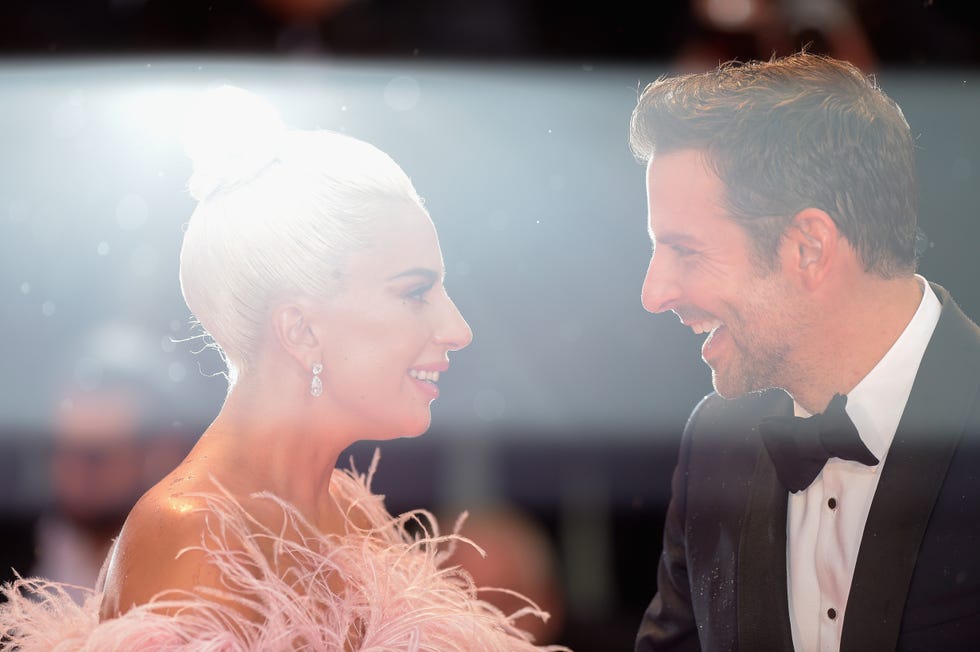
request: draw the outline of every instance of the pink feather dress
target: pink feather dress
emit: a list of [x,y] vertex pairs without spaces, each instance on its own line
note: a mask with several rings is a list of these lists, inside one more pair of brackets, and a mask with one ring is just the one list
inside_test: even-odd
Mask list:
[[[20,579],[1,588],[8,601],[0,606],[0,649],[26,652],[199,651],[215,652],[276,651],[379,652],[383,651],[436,652],[475,650],[492,652],[566,650],[560,647],[536,647],[513,622],[528,613],[547,618],[532,602],[513,614],[505,614],[479,597],[471,578],[459,568],[444,568],[441,564],[454,545],[474,545],[456,534],[440,535],[434,518],[424,510],[393,517],[385,510],[382,497],[371,493],[370,482],[377,464],[377,455],[368,474],[340,470],[332,476],[331,491],[339,504],[348,505],[346,531],[342,534],[320,534],[293,506],[266,492],[255,496],[281,508],[289,538],[260,524],[221,488],[206,496],[208,524],[198,548],[220,569],[224,590],[203,595],[164,594],[113,619],[98,621],[102,594],[92,590],[81,607],[57,584],[34,578]],[[335,576],[344,588],[341,593],[332,592],[324,578]],[[411,521],[421,526],[424,535],[412,536],[406,527]],[[271,543],[275,560],[288,560],[284,568],[266,553]],[[243,611],[259,614],[257,620],[244,617]]]

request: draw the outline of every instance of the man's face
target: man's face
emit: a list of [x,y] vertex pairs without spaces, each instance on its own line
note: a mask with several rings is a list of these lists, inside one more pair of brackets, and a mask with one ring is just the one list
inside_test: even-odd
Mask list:
[[712,370],[713,388],[728,399],[773,386],[785,386],[791,368],[790,359],[797,331],[794,315],[799,315],[794,296],[780,266],[770,273],[754,257],[748,234],[727,213],[723,203],[724,185],[697,150],[682,150],[652,158],[647,171],[649,230],[654,249],[642,289],[642,305],[651,312],[672,311],[696,333],[710,333],[702,347],[702,357]]

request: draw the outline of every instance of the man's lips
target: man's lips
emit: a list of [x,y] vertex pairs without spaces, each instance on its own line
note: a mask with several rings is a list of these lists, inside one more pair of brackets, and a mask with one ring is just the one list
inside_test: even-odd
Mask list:
[[721,321],[716,319],[711,320],[694,321],[685,323],[695,334],[711,333],[724,324]]
[[680,311],[676,313],[682,323],[689,328],[696,334],[711,333],[719,327],[723,325],[723,322],[710,314]]
[[677,313],[682,323],[689,328],[696,334],[708,333],[708,336],[702,344],[701,351],[702,359],[709,364],[720,354],[724,347],[724,343],[727,339],[727,329],[722,321],[711,315],[704,313],[682,312]]

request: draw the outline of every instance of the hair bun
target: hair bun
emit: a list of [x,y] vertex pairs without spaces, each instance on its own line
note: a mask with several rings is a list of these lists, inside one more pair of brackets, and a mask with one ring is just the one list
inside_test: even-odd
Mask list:
[[189,183],[189,191],[195,199],[202,201],[219,191],[231,188],[254,177],[278,157],[286,129],[276,109],[262,98],[238,87],[224,85],[207,92],[186,117],[182,138],[185,151],[194,163],[194,171]]

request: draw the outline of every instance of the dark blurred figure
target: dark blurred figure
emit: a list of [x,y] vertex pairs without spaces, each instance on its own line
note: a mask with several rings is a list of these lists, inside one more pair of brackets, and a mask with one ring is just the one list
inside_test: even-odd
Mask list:
[[712,66],[723,60],[763,58],[795,51],[808,42],[812,51],[850,60],[866,71],[874,68],[876,59],[892,65],[980,65],[980,28],[969,3],[940,0],[676,0],[638,5],[631,0],[607,0],[601,3],[577,3],[564,0],[3,0],[0,4],[0,55],[147,54],[330,54],[346,56],[475,59],[570,59],[584,64],[596,60],[679,61],[689,68]]
[[141,407],[136,392],[126,386],[89,391],[74,391],[66,398],[57,415],[50,463],[51,481],[51,504],[39,521],[36,536],[37,563],[30,573],[89,588],[94,587],[102,563],[128,512],[145,488],[142,442],[138,434]]
[[8,54],[53,55],[113,51],[117,50],[131,32],[144,0],[3,0],[0,4],[0,53]]
[[[127,514],[141,495],[179,462],[191,444],[174,418],[176,413],[165,379],[154,377],[152,359],[145,357],[149,346],[140,330],[117,324],[107,324],[94,332],[85,349],[87,354],[76,366],[74,378],[57,397],[51,421],[52,434],[49,464],[50,494],[35,530],[35,562],[29,574],[92,589],[113,539],[117,536]],[[77,600],[84,595],[81,590],[72,593]]]
[[[477,549],[469,545],[458,545],[448,561],[448,565],[459,565],[471,575],[479,588],[498,588],[519,592],[532,600],[543,610],[551,614],[547,623],[530,615],[516,620],[516,624],[533,635],[537,645],[559,643],[564,624],[564,599],[558,571],[557,553],[546,531],[529,516],[514,508],[495,507],[471,511],[462,528],[460,534],[476,542],[486,554],[485,558]],[[480,597],[501,609],[505,613],[513,613],[527,605],[525,601],[506,592],[489,590],[480,592]],[[443,524],[451,522],[447,519],[439,519]]]
[[804,48],[813,53],[827,55],[850,62],[868,73],[877,67],[877,60],[869,40],[849,0],[690,0],[692,24],[685,43],[681,46],[675,58],[675,65],[683,71],[697,71],[711,69],[723,62],[734,60],[745,61],[789,55]]
[[855,7],[881,60],[885,62],[910,66],[943,67],[980,64],[980,23],[974,2],[942,0],[856,0]]
[[373,56],[450,56],[461,53],[473,56],[519,56],[528,53],[528,37],[523,4],[514,0],[469,0],[465,2],[446,0],[218,0],[207,2],[196,0],[147,0],[137,29],[139,46],[150,51],[172,51],[256,53],[325,54]]
[[108,54],[121,53],[343,55],[408,57],[419,56],[517,57],[532,54],[529,7],[519,0],[4,0],[0,5],[0,54]]

